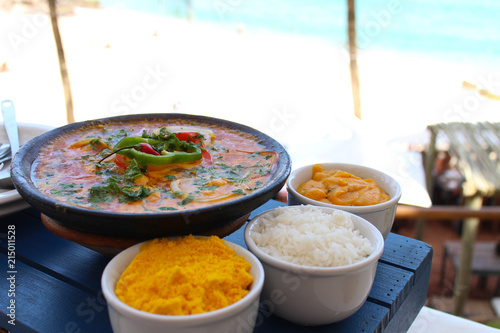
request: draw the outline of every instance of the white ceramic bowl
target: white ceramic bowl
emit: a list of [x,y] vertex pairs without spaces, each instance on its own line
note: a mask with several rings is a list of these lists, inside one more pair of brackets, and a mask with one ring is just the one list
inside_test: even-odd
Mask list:
[[298,193],[297,189],[299,185],[311,179],[312,175],[312,165],[302,167],[292,171],[286,182],[288,197],[288,205],[294,205],[307,204],[334,208],[350,212],[367,220],[377,227],[385,239],[390,232],[393,224],[398,202],[402,194],[400,185],[395,179],[380,171],[367,167],[359,165],[342,163],[318,163],[324,166],[324,170],[330,170],[335,168],[347,172],[364,179],[371,178],[392,198],[386,202],[374,205],[364,206],[347,206],[331,204],[311,199],[304,196]]
[[[370,241],[374,250],[367,258],[353,264],[336,267],[313,267],[294,264],[272,256],[264,252],[257,246],[252,238],[252,231],[265,214],[274,214],[275,208],[256,216],[247,225],[245,229],[245,239],[248,249],[259,258],[263,265],[266,277],[261,297],[262,304],[267,307],[269,312],[289,321],[301,325],[323,325],[339,321],[348,317],[355,313],[365,302],[373,284],[379,257],[383,254],[384,240],[380,232],[369,222],[355,215],[345,212],[351,216],[355,228]],[[286,206],[286,209],[295,210],[298,215],[305,206]],[[334,212],[334,208],[318,207],[323,212]]]
[[[12,214],[21,210],[28,208],[30,205],[22,199],[20,195],[16,189],[0,189],[0,217]],[[40,135],[54,128],[53,126],[27,123],[18,123],[19,142],[21,146]],[[4,143],[8,143],[9,141],[3,122],[0,122],[0,142]],[[10,162],[7,162],[0,173],[1,178],[7,175],[10,177]]]
[[119,300],[115,293],[116,284],[122,273],[139,252],[140,247],[143,243],[137,244],[121,252],[110,261],[103,272],[101,283],[104,296],[107,301],[109,314],[113,332],[118,333],[146,332],[151,333],[163,332],[180,333],[242,332],[253,332],[259,304],[259,298],[264,282],[264,273],[262,265],[254,255],[242,247],[230,242],[224,242],[235,251],[238,256],[243,256],[251,265],[250,273],[254,279],[249,293],[242,299],[226,307],[213,311],[199,314],[179,316],[152,314],[131,307]]

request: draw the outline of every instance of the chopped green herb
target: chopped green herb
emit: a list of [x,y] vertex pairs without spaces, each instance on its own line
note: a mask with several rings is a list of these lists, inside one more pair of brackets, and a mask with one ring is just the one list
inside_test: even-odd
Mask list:
[[121,180],[117,177],[111,177],[105,180],[106,185],[102,186],[94,186],[90,188],[89,193],[89,201],[92,203],[107,202],[112,201],[117,195],[120,202],[125,202],[136,201],[144,198],[150,195],[153,192],[142,184],[140,188],[136,189],[136,186],[131,182],[123,184]]
[[184,206],[193,201],[195,199],[190,195],[184,199],[180,202],[176,203],[179,204],[177,205]]
[[113,200],[120,191],[119,180],[115,177],[111,177],[105,180],[106,185],[102,186],[96,185],[91,187],[89,191],[89,201],[92,203],[108,202]]
[[256,169],[254,172],[254,173],[260,175],[265,175],[271,172],[271,169],[268,167],[263,167],[259,169]]
[[184,194],[184,192],[182,191],[177,191],[173,192],[174,196],[178,197],[182,197]]
[[256,185],[253,187],[248,188],[248,190],[252,191],[258,189],[264,185],[264,183],[260,181],[258,181],[254,184]]
[[106,140],[108,144],[109,145],[113,145],[113,142],[116,142],[123,138],[128,136],[128,135],[132,132],[126,129],[121,129],[115,134],[111,134]]
[[119,201],[122,202],[126,202],[135,201],[143,199],[148,196],[152,193],[152,190],[151,190],[147,188],[143,185],[142,184],[140,188],[134,191],[134,188],[130,186],[130,187],[127,186],[123,187],[121,193],[119,197]]
[[95,138],[90,141],[91,148],[94,149],[97,147],[95,146],[101,146],[102,144],[101,139],[99,138]]
[[103,150],[97,155],[97,159],[101,159],[106,156],[112,153],[112,151],[108,148],[107,148]]
[[78,192],[80,192],[83,187],[83,184],[67,183],[61,183],[58,188],[54,188],[50,190],[51,195],[55,196],[60,197],[68,196]]
[[158,210],[165,211],[175,211],[178,209],[171,207],[159,207]]
[[213,191],[219,187],[218,185],[209,185],[211,186],[206,185],[204,186],[202,186],[198,189],[201,191]]
[[245,195],[247,194],[243,191],[245,190],[239,189],[235,189],[237,190],[233,190],[232,192],[239,195]]
[[137,178],[143,175],[143,170],[139,165],[135,159],[131,159],[127,168],[124,173],[124,180],[127,181],[132,181]]

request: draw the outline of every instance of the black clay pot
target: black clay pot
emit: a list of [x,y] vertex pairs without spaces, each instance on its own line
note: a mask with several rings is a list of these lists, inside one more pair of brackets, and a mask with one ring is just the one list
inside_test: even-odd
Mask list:
[[[249,213],[275,196],[282,188],[291,170],[291,162],[288,154],[282,145],[267,135],[247,126],[225,120],[207,117],[182,114],[145,114],[121,116],[94,120],[70,124],[53,130],[39,136],[22,146],[13,161],[11,172],[13,181],[19,193],[27,202],[47,216],[55,220],[62,226],[90,233],[113,236],[140,237],[156,237],[187,234],[191,233],[196,234],[222,226]],[[31,179],[31,167],[41,148],[62,134],[69,132],[94,124],[117,122],[124,123],[137,120],[147,121],[160,120],[170,121],[177,120],[183,120],[216,125],[252,135],[258,139],[265,149],[277,152],[280,156],[272,177],[266,185],[253,193],[229,202],[222,203],[207,207],[183,211],[172,211],[153,213],[123,213],[100,211],[78,207],[55,200],[41,193]]]

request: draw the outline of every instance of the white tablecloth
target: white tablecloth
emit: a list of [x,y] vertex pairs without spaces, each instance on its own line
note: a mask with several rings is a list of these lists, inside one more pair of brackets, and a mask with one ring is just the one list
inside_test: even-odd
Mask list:
[[318,132],[316,136],[305,139],[303,135],[296,135],[296,141],[289,141],[286,148],[290,155],[293,162],[293,169],[312,164],[326,162],[333,162],[359,164],[379,170],[393,177],[400,185],[402,189],[402,196],[398,203],[428,208],[432,203],[425,184],[425,174],[420,153],[408,150],[409,138],[403,138],[387,140],[371,133],[359,120],[345,121],[339,119],[331,124],[331,130],[327,134]]
[[498,333],[500,330],[466,319],[427,307],[423,307],[419,314],[411,326],[407,333]]

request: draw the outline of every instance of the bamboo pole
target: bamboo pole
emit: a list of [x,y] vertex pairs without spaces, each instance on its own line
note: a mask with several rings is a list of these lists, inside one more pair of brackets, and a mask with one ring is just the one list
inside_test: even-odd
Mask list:
[[409,205],[399,204],[397,208],[395,218],[398,219],[408,219],[412,220],[416,219],[433,220],[453,220],[469,218],[478,218],[482,220],[492,220],[496,223],[500,223],[500,206],[487,206],[478,208],[474,208],[465,206],[452,206],[436,205],[429,208],[418,207]]
[[60,73],[62,81],[65,99],[66,108],[66,112],[67,122],[71,123],[75,122],[74,115],[73,102],[70,81],[66,63],[64,50],[60,33],[58,25],[57,13],[56,4],[56,0],[48,0],[51,21],[54,38],[56,45],[59,62]]
[[355,0],[348,0],[348,34],[349,48],[350,70],[351,84],[353,103],[354,113],[357,118],[362,119],[361,110],[360,89],[359,76],[357,60],[357,53],[356,30]]
[[[424,171],[426,183],[427,193],[432,196],[434,188],[434,179],[433,174],[434,166],[436,158],[436,140],[437,136],[435,131],[430,127],[431,134],[430,141],[424,159]],[[421,218],[417,218],[415,222],[415,238],[418,240],[423,240],[426,228],[427,221]]]
[[[480,219],[473,217],[464,220],[462,231],[462,245],[460,257],[460,262],[456,276],[453,291],[454,300],[453,305],[453,314],[457,316],[462,316],[468,296],[471,271],[471,266],[473,255],[474,245],[477,235],[478,228],[480,221]],[[479,196],[470,199],[468,205],[473,209],[479,209],[482,205],[483,198]]]

